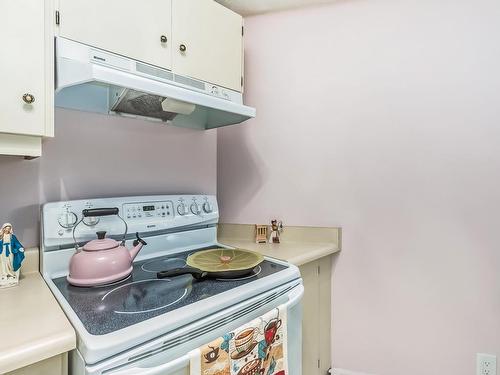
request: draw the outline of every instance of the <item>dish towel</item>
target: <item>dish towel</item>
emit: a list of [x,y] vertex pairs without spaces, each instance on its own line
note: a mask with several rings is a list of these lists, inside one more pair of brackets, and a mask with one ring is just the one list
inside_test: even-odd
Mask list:
[[287,350],[287,334],[286,309],[283,305],[223,336],[195,350],[190,353],[190,375],[288,375]]

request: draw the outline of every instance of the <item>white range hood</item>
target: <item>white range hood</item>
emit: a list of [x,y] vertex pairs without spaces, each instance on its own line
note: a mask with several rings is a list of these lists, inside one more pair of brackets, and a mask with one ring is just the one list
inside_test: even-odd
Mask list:
[[170,71],[62,38],[56,38],[56,106],[60,107],[100,113],[139,117],[161,122],[166,122],[173,125],[201,129],[208,129],[240,123],[256,116],[256,109],[243,105],[241,93],[188,77],[177,75]]

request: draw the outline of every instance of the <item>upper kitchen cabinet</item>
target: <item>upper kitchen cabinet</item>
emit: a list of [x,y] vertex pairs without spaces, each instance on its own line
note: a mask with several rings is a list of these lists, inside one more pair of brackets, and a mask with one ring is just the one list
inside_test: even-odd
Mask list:
[[76,41],[166,69],[171,69],[171,48],[172,44],[171,31],[171,18],[172,5],[171,0],[151,0],[139,2],[135,0],[59,0],[59,36]]
[[54,90],[54,65],[53,32],[54,13],[51,1],[35,0],[27,0],[20,2],[16,0],[2,0],[0,4],[0,35],[2,47],[6,53],[0,61],[0,79],[2,86],[0,93],[0,154],[32,157],[41,156],[41,141],[43,136],[53,136]]
[[172,0],[173,69],[175,73],[195,78],[212,83],[237,91],[242,92],[242,65],[243,55],[242,28],[243,22],[242,17],[212,0]]

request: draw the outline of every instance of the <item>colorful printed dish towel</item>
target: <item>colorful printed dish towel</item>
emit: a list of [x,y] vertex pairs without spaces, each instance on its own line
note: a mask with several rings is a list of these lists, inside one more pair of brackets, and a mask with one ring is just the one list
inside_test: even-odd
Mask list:
[[190,375],[288,375],[287,356],[287,339],[286,308],[281,306],[237,329],[190,353],[191,354]]

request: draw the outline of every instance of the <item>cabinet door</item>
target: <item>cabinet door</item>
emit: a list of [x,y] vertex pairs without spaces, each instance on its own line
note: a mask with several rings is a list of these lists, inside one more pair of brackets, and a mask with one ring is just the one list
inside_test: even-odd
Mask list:
[[332,256],[330,255],[319,260],[319,320],[320,330],[319,339],[319,356],[320,360],[319,367],[319,374],[327,374],[331,366],[331,343],[332,339],[331,332],[331,323],[332,319],[331,300],[332,274]]
[[149,0],[145,1],[129,0],[60,0],[59,7],[60,16],[59,35],[63,37],[144,62],[167,69],[171,69],[171,0]]
[[[0,92],[0,132],[17,134],[45,136],[45,39],[44,19],[45,15],[44,1],[38,0],[1,0],[0,5],[0,32],[1,44],[3,52],[0,61],[0,81],[2,85]],[[35,100],[30,104],[23,100],[23,94],[29,94]],[[29,97],[25,100],[29,102]]]
[[304,310],[303,313],[303,343],[302,374],[313,375],[321,375],[326,374],[331,365],[330,357],[331,339],[331,278],[332,256],[328,256],[301,266],[300,269],[305,290],[303,301]]
[[320,347],[319,348],[320,341],[319,339],[321,330],[319,318],[320,301],[319,269],[319,265],[318,261],[314,261],[301,266],[300,270],[305,290],[303,300],[303,344],[302,367],[302,374],[313,375],[319,375],[319,367],[318,363],[320,359],[319,355]]
[[11,372],[6,373],[5,375],[68,375],[68,357],[67,353],[63,353],[63,354],[55,356],[27,366]]
[[173,69],[175,73],[199,79],[238,91],[242,90],[242,17],[212,0],[172,0]]

